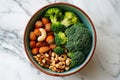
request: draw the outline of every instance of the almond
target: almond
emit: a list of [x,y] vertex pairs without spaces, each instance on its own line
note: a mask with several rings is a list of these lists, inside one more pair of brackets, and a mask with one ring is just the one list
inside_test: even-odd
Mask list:
[[37,42],[36,45],[36,47],[41,47],[49,45],[45,42]]
[[30,41],[30,46],[31,48],[35,48],[36,46],[36,42],[34,41]]
[[35,36],[34,32],[30,32],[30,37],[29,35],[30,39],[31,40],[36,40],[36,34]]
[[39,48],[33,48],[32,50],[32,54],[35,55],[39,53]]
[[46,46],[42,47],[40,47],[39,50],[40,53],[44,53],[50,50],[50,47]]
[[34,29],[34,33],[36,36],[40,36],[41,34],[40,30],[38,29]]

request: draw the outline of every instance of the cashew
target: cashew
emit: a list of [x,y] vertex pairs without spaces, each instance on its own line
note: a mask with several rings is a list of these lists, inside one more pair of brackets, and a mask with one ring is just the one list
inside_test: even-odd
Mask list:
[[59,60],[62,61],[66,60],[67,59],[67,55],[66,54],[62,54],[61,56],[60,54]]
[[51,60],[59,61],[58,60],[58,55],[56,53],[52,52],[52,55]]
[[55,68],[64,69],[65,67],[65,62],[60,62],[55,65],[57,67]]
[[69,59],[68,57],[66,60],[66,65],[69,66],[71,61],[70,57]]
[[70,68],[71,67],[67,66],[66,65],[65,70],[69,70]]
[[53,70],[51,71],[56,71],[56,67],[53,66],[49,66],[49,69]]
[[32,56],[37,60],[35,61],[39,61],[39,58],[36,56]]
[[49,57],[50,56],[46,53],[45,52],[45,57]]
[[42,66],[44,66],[44,64],[40,62],[37,63],[40,64]]
[[37,39],[38,41],[42,41],[45,40],[46,36],[46,30],[42,28],[39,29],[41,33],[41,37],[40,35]]
[[38,54],[37,57],[40,57],[42,55]]
[[49,70],[50,69],[55,72],[63,72],[65,70],[63,69],[59,69],[54,66],[49,66]]
[[45,58],[44,60],[43,58],[42,63],[45,64],[46,62]]
[[56,65],[56,61],[54,59],[51,63],[52,66],[55,66]]

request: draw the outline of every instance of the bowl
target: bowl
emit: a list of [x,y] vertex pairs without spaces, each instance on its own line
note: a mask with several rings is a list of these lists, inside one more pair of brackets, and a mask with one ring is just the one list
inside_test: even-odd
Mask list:
[[[65,76],[73,74],[81,70],[85,67],[92,57],[94,53],[96,45],[96,40],[97,42],[96,35],[96,31],[93,23],[89,16],[81,9],[78,7],[72,4],[59,2],[60,3],[55,3],[49,4],[45,6],[40,9],[32,16],[27,25],[24,33],[24,46],[27,56],[33,65],[40,71],[49,75],[54,76]],[[41,67],[35,60],[32,55],[31,50],[29,43],[30,43],[29,36],[31,30],[32,32],[33,28],[33,27],[35,23],[44,13],[48,8],[52,8],[50,7],[58,7],[62,9],[63,10],[67,11],[71,11],[75,13],[81,21],[90,31],[92,35],[92,45],[91,49],[88,54],[88,55],[83,63],[75,67],[74,67],[67,71],[59,73],[51,71],[51,70]]]

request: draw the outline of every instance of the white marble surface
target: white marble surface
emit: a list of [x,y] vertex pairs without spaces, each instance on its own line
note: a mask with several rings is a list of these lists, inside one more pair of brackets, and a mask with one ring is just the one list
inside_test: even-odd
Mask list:
[[[120,80],[120,0],[0,0],[0,80]],[[27,58],[24,50],[23,43],[23,35],[25,28],[26,25],[28,21],[35,12],[43,6],[54,2],[67,2],[75,5],[83,9],[92,19],[95,25],[95,26],[97,33],[97,45],[95,53],[92,59],[86,67],[81,71],[73,75],[64,77],[56,77],[50,76],[38,71],[35,67],[32,66],[30,62]]]

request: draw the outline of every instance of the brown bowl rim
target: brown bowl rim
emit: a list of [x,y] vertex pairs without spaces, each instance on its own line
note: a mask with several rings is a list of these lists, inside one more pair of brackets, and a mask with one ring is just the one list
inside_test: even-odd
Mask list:
[[[47,5],[41,8],[36,12],[35,12],[31,18],[30,18],[29,22],[28,22],[24,32],[24,40],[23,38],[24,44],[24,48],[27,56],[31,63],[40,71],[41,71],[46,74],[53,76],[66,76],[79,72],[81,70],[88,64],[92,57],[95,51],[97,41],[97,37],[95,28],[93,23],[91,19],[86,13],[87,12],[85,12],[80,8],[72,4],[63,2],[58,2],[54,3],[48,4]],[[25,43],[26,45],[25,36],[26,38],[26,33],[28,26],[30,23],[33,17],[41,10],[49,6],[54,5],[58,5],[56,4],[61,4],[71,6],[79,10],[87,17],[91,24],[93,29],[94,35],[94,39],[95,43],[94,41],[94,47],[92,53],[91,51],[91,55],[87,62],[79,69],[74,72],[73,72],[66,74],[53,74],[45,71],[41,69],[34,63],[30,57],[28,52],[27,51]]]

